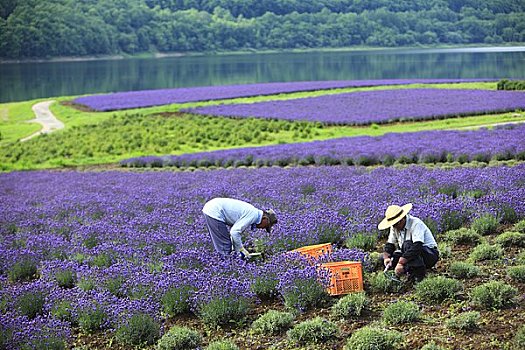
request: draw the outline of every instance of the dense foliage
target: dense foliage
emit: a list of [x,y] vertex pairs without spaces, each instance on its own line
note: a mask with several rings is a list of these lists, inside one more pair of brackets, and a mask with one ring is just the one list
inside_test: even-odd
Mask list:
[[[507,160],[512,159],[525,160],[525,143],[523,136],[525,125],[513,125],[498,128],[463,131],[434,130],[410,133],[388,133],[379,137],[362,136],[301,143],[235,149],[170,156],[157,157],[153,156],[128,159],[121,162],[121,166],[136,167],[175,167],[184,168],[193,167],[197,168],[218,167],[259,166],[336,165],[340,164],[369,166],[381,164],[389,166],[395,163],[409,164],[414,163],[466,162],[475,161],[488,163],[492,160]],[[481,221],[475,224],[479,226],[485,222]]]
[[218,0],[203,1],[189,0],[134,0],[130,1],[110,0],[97,1],[87,0],[8,0],[0,2],[0,52],[2,57],[11,59],[64,56],[77,56],[155,51],[166,52],[254,49],[278,49],[322,47],[346,47],[360,45],[383,46],[450,44],[524,42],[525,38],[525,5],[522,0],[505,1],[497,0],[484,1],[462,0],[393,1],[389,0],[362,1],[350,0],[328,1],[291,1],[269,0],[232,1]]
[[511,80],[503,79],[498,82],[497,87],[498,90],[525,90],[525,80]]
[[252,119],[243,121],[225,118],[205,118],[188,115],[150,116],[152,115],[133,114],[114,116],[98,124],[71,128],[51,135],[44,135],[23,143],[18,142],[3,147],[0,156],[0,169],[5,170],[15,167],[33,167],[39,164],[50,166],[81,164],[97,158],[107,162],[116,160],[131,153],[148,154],[168,154],[204,150],[208,148],[241,146],[247,144],[273,143],[282,135],[296,142],[304,140],[315,134],[317,128],[316,124],[304,122],[270,121]]

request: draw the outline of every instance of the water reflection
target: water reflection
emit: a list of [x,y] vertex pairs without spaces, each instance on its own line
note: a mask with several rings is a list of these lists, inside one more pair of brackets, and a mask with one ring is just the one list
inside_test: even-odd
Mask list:
[[168,57],[153,59],[134,59],[6,64],[0,65],[0,102],[28,100],[35,98],[136,90],[181,87],[288,81],[415,78],[525,78],[525,47],[500,48],[366,50],[358,51],[291,53],[245,54],[214,56]]

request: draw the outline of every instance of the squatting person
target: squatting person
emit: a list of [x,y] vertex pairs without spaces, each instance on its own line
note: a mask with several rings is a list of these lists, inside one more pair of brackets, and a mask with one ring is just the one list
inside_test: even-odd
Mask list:
[[388,206],[385,213],[385,217],[378,225],[378,229],[382,230],[390,228],[390,231],[387,242],[384,247],[384,251],[382,257],[385,268],[394,270],[397,276],[407,274],[411,280],[417,282],[423,279],[426,274],[426,269],[432,268],[436,264],[439,259],[439,254],[434,236],[430,230],[423,221],[418,218],[408,214],[412,207],[412,203],[401,206],[395,205]]
[[230,255],[233,251],[241,253],[246,258],[253,256],[244,248],[240,234],[249,228],[253,229],[258,228],[266,229],[269,234],[273,225],[277,223],[277,218],[275,212],[271,209],[261,210],[246,202],[239,200],[228,198],[214,198],[206,203],[202,210],[205,218],[207,227],[211,237],[215,250],[220,254],[224,256]]

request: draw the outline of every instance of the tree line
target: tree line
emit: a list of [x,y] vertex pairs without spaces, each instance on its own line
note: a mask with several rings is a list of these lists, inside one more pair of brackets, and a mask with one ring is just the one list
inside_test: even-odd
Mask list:
[[230,50],[247,50],[376,46],[386,47],[449,44],[496,44],[525,42],[525,0],[422,0],[418,2],[407,0],[173,0],[1,0],[0,5],[0,59],[47,58],[65,56],[83,56],[149,52],[204,52]]

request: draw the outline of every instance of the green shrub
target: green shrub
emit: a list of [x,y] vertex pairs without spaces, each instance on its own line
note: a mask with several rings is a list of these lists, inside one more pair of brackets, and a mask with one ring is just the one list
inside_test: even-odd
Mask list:
[[251,330],[256,334],[278,334],[287,329],[291,327],[295,317],[293,313],[289,312],[283,312],[275,310],[270,310],[264,314],[254,321],[251,326]]
[[70,270],[60,270],[62,271],[57,271],[54,276],[57,283],[60,287],[65,288],[73,288],[75,285],[77,281],[76,273],[74,271]]
[[90,234],[85,240],[84,238],[83,244],[86,248],[91,249],[97,246],[99,242],[96,234]]
[[63,300],[54,305],[54,306],[51,311],[51,315],[56,318],[61,320],[71,322],[69,323],[75,324],[76,320],[73,320],[72,307],[71,301]]
[[492,214],[487,213],[473,220],[471,224],[471,229],[481,235],[487,235],[495,232],[499,224],[499,220]]
[[384,254],[377,252],[371,252],[369,255],[368,260],[371,271],[382,270],[384,269],[384,266],[381,259],[379,258]]
[[1,324],[0,325],[0,349],[4,350],[7,349],[7,345],[10,340],[11,340],[12,336],[12,332],[10,329],[6,328]]
[[105,288],[112,294],[115,296],[119,297],[123,297],[125,296],[125,292],[122,288],[123,285],[126,280],[125,277],[121,276],[115,276],[117,277],[112,277],[107,279],[104,284]]
[[301,344],[318,343],[329,341],[338,336],[340,331],[336,324],[320,317],[316,317],[316,318],[304,321],[298,324],[287,332],[287,335],[290,340]]
[[228,340],[222,340],[220,341],[216,341],[209,344],[206,348],[206,350],[239,350],[239,347],[234,343]]
[[37,264],[32,260],[28,258],[24,258],[13,265],[8,271],[8,277],[11,282],[28,281],[37,278]]
[[451,318],[446,321],[446,325],[448,328],[465,331],[474,329],[478,328],[478,324],[480,317],[480,313],[476,311],[471,311],[469,312],[465,312]]
[[369,281],[372,292],[379,293],[398,293],[403,289],[403,285],[400,283],[392,280],[386,277],[383,272],[376,272],[369,275]]
[[499,245],[491,245],[487,243],[481,243],[473,249],[469,256],[470,261],[475,261],[492,260],[500,258],[503,256],[503,248]]
[[105,322],[107,321],[108,317],[105,311],[100,307],[96,307],[92,309],[86,309],[79,312],[79,316],[78,320],[79,326],[82,330],[89,334],[91,334],[97,331],[102,329]]
[[457,293],[463,289],[461,282],[455,279],[448,278],[441,276],[435,276],[426,278],[415,286],[415,295],[422,301],[427,301],[433,303],[437,303],[442,301],[446,299],[451,299],[455,298]]
[[161,337],[157,344],[157,350],[181,350],[194,349],[200,346],[202,340],[202,336],[196,331],[186,327],[174,326],[171,329]]
[[272,300],[277,297],[278,293],[277,287],[279,283],[279,279],[277,274],[267,273],[263,276],[257,276],[254,281],[251,287],[252,291],[262,300]]
[[516,259],[519,264],[525,264],[525,251],[522,252],[517,255]]
[[194,293],[194,288],[190,286],[179,286],[181,287],[176,287],[169,290],[165,293],[161,300],[163,310],[167,315],[172,317],[181,314],[190,313],[190,305],[189,300],[190,296]]
[[109,254],[105,253],[100,253],[100,254],[93,256],[92,260],[88,264],[93,267],[105,268],[110,267],[113,263],[113,259]]
[[497,90],[525,90],[525,81],[521,80],[511,80],[503,79],[497,82]]
[[248,300],[244,298],[227,297],[225,298],[216,298],[201,306],[200,306],[198,314],[204,324],[212,328],[215,328],[219,326],[223,326],[231,322],[242,323],[244,320],[249,308],[249,304]]
[[499,219],[500,223],[505,224],[513,224],[517,222],[518,220],[518,216],[514,208],[510,206],[507,204],[503,204],[502,206],[498,208],[500,211],[498,214]]
[[448,349],[437,344],[433,341],[429,342],[431,343],[428,343],[421,348],[420,350],[446,350]]
[[375,235],[367,233],[356,233],[346,240],[345,244],[347,248],[356,248],[361,249],[365,251],[370,251],[374,250],[377,242],[377,238]]
[[332,306],[331,311],[332,316],[336,318],[343,319],[347,319],[360,316],[362,312],[368,308],[369,304],[369,299],[363,291],[359,293],[353,293],[346,295],[340,299]]
[[43,315],[43,310],[45,299],[43,292],[26,292],[19,297],[17,301],[17,308],[20,310],[21,314],[26,316],[30,319],[34,318],[38,315]]
[[452,257],[452,250],[450,246],[444,242],[438,242],[438,247],[440,258],[441,259],[446,259]]
[[146,314],[135,314],[124,324],[119,327],[116,332],[116,338],[120,343],[133,346],[151,345],[156,342],[160,335],[160,325],[150,316]]
[[525,265],[519,265],[521,266],[517,266],[509,267],[507,271],[509,277],[514,280],[521,283],[525,283]]
[[488,309],[499,309],[511,306],[516,302],[517,289],[509,285],[499,281],[490,281],[474,288],[471,292],[471,299],[474,305]]
[[94,289],[96,288],[96,284],[95,281],[89,278],[84,278],[79,281],[78,282],[78,286],[81,290],[85,291],[89,291]]
[[344,350],[394,350],[399,349],[402,347],[404,340],[403,334],[397,331],[377,328],[366,326],[354,332],[351,337],[347,341]]
[[522,220],[518,222],[513,226],[513,231],[519,232],[521,233],[525,233],[525,220]]
[[496,237],[495,242],[500,245],[506,247],[514,246],[519,247],[525,247],[525,233],[516,232],[512,231],[508,231],[501,234]]
[[466,279],[475,277],[479,275],[480,271],[479,267],[467,262],[457,261],[459,262],[453,262],[449,267],[449,272],[453,277],[462,279]]
[[525,326],[521,326],[521,327],[517,332],[513,340],[514,346],[515,344],[516,349],[524,349],[525,347]]
[[293,288],[288,288],[282,292],[284,303],[286,307],[293,308],[304,311],[312,308],[325,306],[329,300],[329,296],[325,288],[318,282],[316,278],[309,278],[307,279],[296,279],[294,282]]
[[405,301],[399,301],[386,307],[383,312],[382,319],[387,325],[394,325],[400,323],[405,323],[419,320],[420,312],[418,305],[413,302]]
[[455,245],[462,244],[470,245],[471,244],[477,244],[481,241],[481,236],[476,231],[472,229],[462,228],[445,232],[445,239]]

